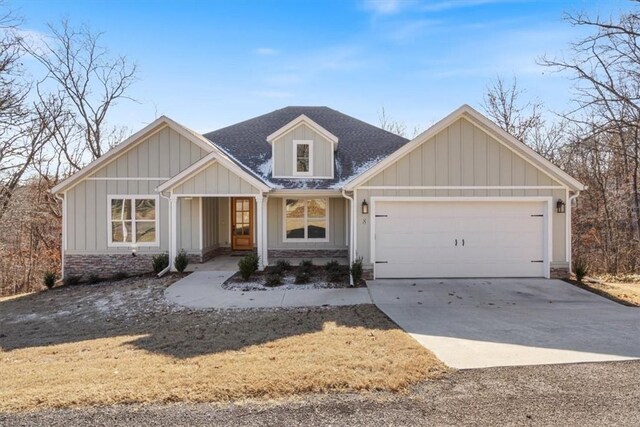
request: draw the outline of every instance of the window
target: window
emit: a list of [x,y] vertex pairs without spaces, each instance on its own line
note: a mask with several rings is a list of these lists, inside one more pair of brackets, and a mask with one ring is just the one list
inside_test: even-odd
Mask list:
[[135,197],[123,197],[115,196],[109,198],[109,220],[110,224],[109,237],[109,244],[112,246],[128,246],[132,245],[145,246],[152,246],[157,244],[157,197],[153,196]]
[[327,226],[328,222],[328,199],[286,199],[285,204],[285,240],[328,240]]
[[312,159],[311,155],[312,149],[312,141],[294,141],[294,175],[312,175]]

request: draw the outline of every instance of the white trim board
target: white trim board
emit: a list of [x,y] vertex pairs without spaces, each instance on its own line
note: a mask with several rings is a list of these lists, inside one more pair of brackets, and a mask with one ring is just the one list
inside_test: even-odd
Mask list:
[[[282,243],[292,243],[299,242],[303,243],[324,242],[330,242],[330,199],[325,197],[286,197],[282,199],[281,207],[282,211]],[[307,227],[309,220],[307,213],[308,209],[306,201],[311,200],[324,200],[325,204],[325,215],[324,219],[325,223],[325,238],[311,238],[307,237],[303,238],[287,238],[286,233],[286,199],[299,200],[305,200],[304,219],[304,233],[307,234]],[[313,218],[316,219],[323,219],[321,218]]]
[[[299,177],[309,177],[313,176],[314,148],[314,140],[292,140],[293,147],[293,151],[292,155],[293,167],[292,172],[294,176]],[[308,145],[308,171],[297,171],[298,155],[297,151],[299,145]]]
[[544,255],[544,269],[546,278],[550,278],[550,268],[553,257],[552,230],[553,230],[553,198],[549,196],[515,197],[508,196],[504,197],[416,197],[394,196],[375,196],[370,198],[370,213],[369,248],[370,262],[373,267],[373,277],[376,278],[375,247],[375,214],[377,202],[480,202],[542,202],[546,203],[546,214],[544,218],[544,222],[545,232],[543,245],[545,250]]
[[[134,249],[138,247],[160,247],[160,203],[158,194],[151,195],[129,194],[107,194],[107,247],[112,248],[125,247]],[[144,242],[140,243],[134,240],[136,234],[135,201],[142,199],[153,199],[155,202],[155,242]],[[132,242],[113,242],[112,227],[112,214],[111,203],[113,199],[131,200],[131,224]]]
[[300,125],[305,124],[313,130],[334,144],[334,148],[339,141],[338,137],[334,135],[330,132],[305,115],[302,114],[268,136],[267,135],[266,142],[273,143],[277,139],[295,129]]

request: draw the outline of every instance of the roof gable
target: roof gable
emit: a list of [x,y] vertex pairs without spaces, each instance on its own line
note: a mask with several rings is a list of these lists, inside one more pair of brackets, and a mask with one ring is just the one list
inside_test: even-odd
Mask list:
[[573,190],[584,190],[584,185],[544,158],[520,141],[501,129],[491,121],[468,105],[463,105],[405,145],[378,163],[346,183],[344,189],[351,190],[363,184],[420,146],[434,137],[460,119],[464,119],[476,126],[517,155],[563,185]]
[[328,140],[337,145],[339,138],[303,114],[298,117],[266,137],[267,142],[272,143],[277,139],[292,131],[298,127],[304,124]]
[[139,131],[135,133],[97,159],[93,161],[74,174],[62,181],[52,188],[51,193],[58,194],[66,190],[80,182],[84,178],[97,171],[102,167],[117,159],[156,133],[168,127],[172,129],[185,138],[202,149],[206,152],[217,150],[213,144],[200,135],[165,116],[161,116]]

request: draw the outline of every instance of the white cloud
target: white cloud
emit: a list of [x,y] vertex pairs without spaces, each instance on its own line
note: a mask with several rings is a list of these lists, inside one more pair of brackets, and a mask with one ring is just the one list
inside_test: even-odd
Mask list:
[[273,56],[279,54],[278,50],[272,48],[262,47],[263,48],[258,48],[254,50],[254,54],[261,56]]
[[392,15],[397,13],[409,3],[410,3],[410,0],[365,0],[364,5],[365,9],[373,12],[378,15]]

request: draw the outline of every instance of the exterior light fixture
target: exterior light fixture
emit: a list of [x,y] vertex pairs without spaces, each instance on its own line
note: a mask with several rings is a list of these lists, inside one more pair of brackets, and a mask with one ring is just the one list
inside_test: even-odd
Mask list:
[[565,203],[561,200],[563,199],[558,199],[557,203],[556,204],[557,213],[565,213]]
[[368,214],[369,212],[369,207],[367,202],[365,201],[367,200],[363,200],[361,208],[362,214]]

